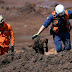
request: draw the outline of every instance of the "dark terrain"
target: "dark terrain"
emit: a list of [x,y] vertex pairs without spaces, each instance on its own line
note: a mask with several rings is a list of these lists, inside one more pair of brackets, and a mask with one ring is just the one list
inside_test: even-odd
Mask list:
[[[7,53],[4,55],[0,56],[0,72],[72,72],[72,50],[68,51],[64,51],[57,54],[55,54],[55,48],[53,40],[51,35],[49,35],[49,27],[40,35],[43,36],[47,38],[48,38],[49,42],[48,43],[49,52],[48,52],[49,54],[48,55],[44,55],[36,53],[32,47],[32,43],[33,45],[34,40],[31,39],[32,35],[36,33],[37,33],[37,32],[42,24],[43,24],[48,15],[53,11],[54,11],[54,8],[56,4],[62,4],[66,7],[64,8],[67,9],[72,10],[72,0],[0,0],[0,14],[2,14],[4,16],[5,20],[5,22],[11,24],[12,27],[15,35],[15,52],[11,53],[12,52]],[[72,40],[72,30],[71,32],[71,42]],[[72,22],[70,19],[71,24],[72,26]],[[72,46],[72,43],[71,44]]]

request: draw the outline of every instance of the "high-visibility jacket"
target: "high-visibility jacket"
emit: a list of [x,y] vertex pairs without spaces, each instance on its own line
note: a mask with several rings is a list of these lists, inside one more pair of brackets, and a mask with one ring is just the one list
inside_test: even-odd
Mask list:
[[11,46],[14,45],[15,39],[13,31],[10,24],[6,24],[4,21],[4,25],[1,29],[0,27],[0,46],[3,48],[9,47],[9,43],[11,42]]
[[[63,25],[60,27],[64,27],[63,28],[62,32],[64,30],[66,31],[69,31],[70,29],[70,24],[69,19],[69,15],[67,10],[65,10],[64,20],[61,21],[65,21],[65,23],[60,25]],[[52,30],[56,33],[60,32],[59,31],[59,28],[61,30],[59,25],[57,24],[59,24],[58,21],[59,20],[61,19],[59,18],[58,18],[55,16],[56,12],[54,12],[56,11],[52,12],[53,18],[53,24],[52,25],[53,29]],[[66,29],[64,29],[64,28],[65,28]]]

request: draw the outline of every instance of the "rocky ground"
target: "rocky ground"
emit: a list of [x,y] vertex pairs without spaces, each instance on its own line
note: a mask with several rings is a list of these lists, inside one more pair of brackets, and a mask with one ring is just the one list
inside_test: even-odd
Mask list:
[[[48,44],[49,52],[50,55],[45,55],[39,54],[34,51],[31,46],[32,45],[34,41],[31,38],[33,34],[37,33],[37,32],[42,24],[43,24],[47,16],[53,11],[54,11],[54,8],[56,4],[62,4],[66,7],[64,8],[67,9],[72,10],[72,0],[0,0],[0,14],[2,14],[4,16],[5,20],[5,22],[11,24],[12,27],[15,35],[15,52],[13,53],[10,52],[10,53],[0,56],[0,72],[72,72],[72,50],[70,51],[64,51],[57,54],[55,54],[55,48],[53,40],[51,35],[49,35],[49,27],[43,31],[43,33],[41,35],[47,38],[48,38],[49,42]],[[72,30],[71,32],[71,42],[72,40]],[[72,23],[71,19],[70,22]]]

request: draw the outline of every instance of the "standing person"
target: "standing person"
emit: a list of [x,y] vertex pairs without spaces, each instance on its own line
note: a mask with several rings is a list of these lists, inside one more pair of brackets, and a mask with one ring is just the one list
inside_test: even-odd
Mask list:
[[58,4],[55,8],[55,11],[50,14],[47,18],[44,24],[43,24],[36,35],[35,33],[32,37],[32,39],[36,38],[44,29],[48,27],[51,23],[52,21],[52,25],[50,31],[52,33],[54,42],[55,43],[56,51],[58,52],[62,51],[62,47],[61,41],[63,41],[64,45],[64,49],[63,50],[70,50],[71,48],[70,35],[71,26],[69,20],[70,19],[72,19],[72,11],[68,10],[65,10],[64,6],[62,4]]
[[7,52],[8,53],[10,41],[10,37],[11,39],[11,47],[10,49],[13,53],[14,49],[14,45],[15,39],[13,31],[10,24],[6,24],[4,21],[4,19],[2,15],[0,15],[0,55],[6,54],[4,53]]

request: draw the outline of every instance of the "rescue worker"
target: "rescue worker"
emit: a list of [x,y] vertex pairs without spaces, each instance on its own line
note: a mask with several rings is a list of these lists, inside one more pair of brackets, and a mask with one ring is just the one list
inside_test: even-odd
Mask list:
[[[58,4],[55,8],[55,11],[53,12],[49,15],[44,23],[39,30],[38,33],[33,35],[32,38],[33,39],[37,37],[44,29],[48,27],[51,23],[52,21],[52,27],[51,25],[50,31],[53,36],[54,44],[55,42],[56,51],[59,52],[63,50],[70,50],[71,48],[70,34],[71,26],[69,20],[70,19],[72,19],[72,11],[68,10],[65,10],[64,6],[62,4]],[[62,43],[61,42],[62,40],[64,44],[64,48],[62,48]]]
[[10,37],[11,39],[11,47],[10,49],[13,53],[14,49],[14,45],[15,39],[13,31],[10,24],[6,24],[4,21],[4,19],[2,15],[0,15],[0,55],[2,55],[6,53],[8,53],[10,41]]

